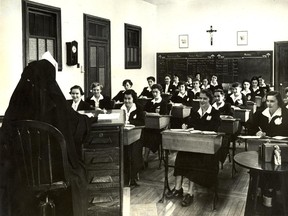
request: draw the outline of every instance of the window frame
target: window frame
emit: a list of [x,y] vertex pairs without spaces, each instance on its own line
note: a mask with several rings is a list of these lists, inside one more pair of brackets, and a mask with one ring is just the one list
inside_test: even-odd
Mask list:
[[[124,25],[125,43],[125,69],[141,69],[142,65],[142,28],[139,26],[129,24],[125,23]],[[129,47],[131,48],[128,43],[128,33],[132,31],[137,33],[139,43],[137,48],[138,50],[137,60],[136,63],[134,63],[128,62],[127,55],[127,50]]]
[[23,63],[24,67],[28,65],[29,49],[29,40],[30,36],[29,29],[29,10],[33,9],[32,10],[48,14],[52,14],[55,16],[56,20],[56,31],[55,50],[55,60],[57,61],[58,65],[58,71],[62,71],[63,66],[62,63],[62,45],[61,24],[61,8],[59,8],[51,6],[33,2],[25,0],[22,0],[22,9],[23,39]]

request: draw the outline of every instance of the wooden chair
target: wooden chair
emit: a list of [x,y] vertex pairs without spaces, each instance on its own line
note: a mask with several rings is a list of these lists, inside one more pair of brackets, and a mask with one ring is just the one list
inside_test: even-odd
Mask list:
[[40,208],[39,215],[45,216],[52,215],[52,216],[56,215],[54,202],[50,199],[50,195],[65,189],[69,186],[68,177],[69,166],[65,139],[62,133],[58,129],[51,125],[46,123],[32,120],[22,120],[20,121],[13,122],[12,127],[15,134],[15,141],[13,144],[13,152],[14,160],[18,169],[19,177],[23,183],[23,185],[33,192],[40,202]]

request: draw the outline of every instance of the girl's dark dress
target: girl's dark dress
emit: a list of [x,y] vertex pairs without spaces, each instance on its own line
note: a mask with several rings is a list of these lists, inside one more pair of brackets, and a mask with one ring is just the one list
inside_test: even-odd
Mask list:
[[[81,99],[77,108],[77,111],[82,110],[90,110],[94,108],[91,108],[89,103],[86,102]],[[73,100],[67,100],[68,105],[71,107],[73,103]]]
[[214,93],[215,90],[218,89],[223,89],[223,87],[221,83],[216,84],[218,85],[212,85],[210,82],[210,90]]
[[[227,102],[224,102],[224,105],[219,107],[218,108],[218,109],[220,113],[220,115],[227,115],[231,116],[233,115],[231,107],[231,104]],[[214,106],[215,106],[213,103],[213,107],[217,110]]]
[[[103,99],[99,101],[99,108],[104,109],[111,109],[113,108],[111,100],[108,96],[104,96],[103,94]],[[89,103],[90,107],[90,109],[95,109],[95,101],[91,99],[94,96],[92,96],[88,97],[85,101],[85,102]]]
[[191,91],[187,91],[185,96],[181,97],[179,92],[174,93],[170,100],[174,103],[180,103],[187,106],[191,106],[193,104],[191,104],[193,100],[193,93]]
[[[170,100],[174,103],[180,103],[187,106],[192,106],[193,98],[193,93],[191,91],[187,91],[185,95],[182,97],[179,92],[174,93]],[[172,116],[171,118],[171,122],[170,127],[173,128],[181,128],[181,126],[186,120],[182,118],[176,118]]]
[[278,115],[273,117],[269,123],[268,117],[264,116],[263,112],[267,111],[268,107],[263,111],[258,111],[253,115],[251,120],[249,120],[248,125],[248,130],[249,134],[254,135],[260,130],[259,127],[260,127],[262,131],[266,133],[267,136],[288,136],[288,111],[285,107],[281,109],[283,115],[279,116]]
[[243,108],[247,107],[247,99],[245,95],[241,93],[241,97],[242,103],[241,105],[237,100],[235,102],[232,97],[233,94],[231,94],[227,97],[226,102],[231,104],[232,105],[237,106],[241,108]]
[[[117,95],[113,98],[111,99],[113,100],[117,102],[117,101],[124,102],[124,98],[125,90],[120,90],[122,91],[119,91]],[[138,94],[134,91],[136,95]]]
[[[175,165],[174,176],[185,176],[191,181],[195,183],[200,185],[209,187],[215,185],[217,182],[217,177],[219,169],[218,154],[213,155],[211,154],[205,154],[189,152],[183,152],[179,151],[176,158]],[[206,112],[201,118],[199,113],[194,111],[191,112],[190,119],[188,126],[189,128],[193,127],[195,129],[205,131],[217,131],[220,124],[220,112],[212,108],[210,113]]]
[[[144,128],[143,131],[143,146],[150,149],[154,154],[157,150],[158,151],[160,143],[162,142],[162,137],[160,133],[163,130],[161,129],[156,129]],[[156,113],[156,109],[160,109],[159,113],[160,115],[164,115],[168,114],[168,106],[167,101],[163,100],[159,103],[154,103],[151,101],[147,102],[144,108],[144,111],[154,113]]]
[[149,92],[148,87],[144,87],[143,90],[139,96],[139,97],[142,96],[146,96],[148,98],[153,98],[152,90],[150,90]]
[[258,89],[254,91],[251,87],[250,89],[251,93],[251,101],[255,101],[255,96],[258,96],[263,97],[264,96],[263,92],[260,87]]
[[[124,181],[126,185],[128,184],[130,180],[132,180],[131,184],[133,184],[137,174],[143,167],[143,159],[142,154],[143,140],[141,139],[139,140],[138,140],[132,144],[127,146],[125,144],[124,149]],[[129,120],[130,124],[137,126],[143,126],[144,124],[144,116],[143,107],[137,104],[136,105],[136,110],[132,111],[129,116]],[[130,167],[131,164],[131,169]]]

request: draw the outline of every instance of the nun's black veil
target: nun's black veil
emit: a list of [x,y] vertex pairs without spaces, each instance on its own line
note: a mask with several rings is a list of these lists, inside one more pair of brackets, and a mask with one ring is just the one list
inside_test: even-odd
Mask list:
[[[9,106],[5,113],[1,130],[0,144],[1,150],[0,154],[1,162],[0,183],[1,188],[0,193],[1,199],[1,209],[0,214],[4,212],[5,206],[11,204],[12,206],[12,215],[31,215],[31,212],[27,211],[28,206],[23,206],[34,202],[29,199],[29,191],[25,191],[25,195],[17,191],[25,190],[19,186],[13,185],[11,190],[11,184],[16,180],[11,179],[11,169],[9,166],[9,145],[11,144],[10,129],[11,122],[18,120],[29,119],[43,121],[51,124],[60,130],[63,134],[66,140],[69,163],[71,165],[70,180],[72,196],[73,212],[73,216],[83,216],[87,214],[86,182],[84,166],[80,158],[81,143],[86,137],[90,126],[90,122],[88,118],[75,112],[71,107],[67,106],[66,100],[55,79],[55,68],[48,60],[41,60],[30,63],[23,71],[21,78],[10,100]],[[9,202],[7,194],[12,198]],[[22,205],[26,210],[21,209]],[[64,211],[69,212],[69,208]],[[10,189],[8,189],[10,184]]]

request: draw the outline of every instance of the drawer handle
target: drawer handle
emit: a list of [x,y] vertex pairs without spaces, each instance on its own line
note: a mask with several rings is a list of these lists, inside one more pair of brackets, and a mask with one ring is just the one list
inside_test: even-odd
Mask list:
[[103,133],[99,133],[99,137],[103,137],[105,135]]

